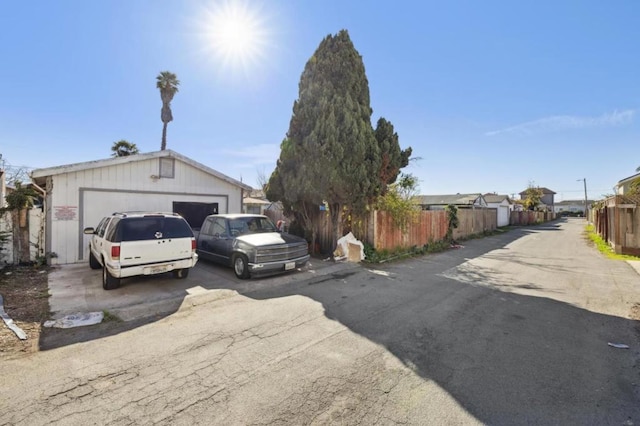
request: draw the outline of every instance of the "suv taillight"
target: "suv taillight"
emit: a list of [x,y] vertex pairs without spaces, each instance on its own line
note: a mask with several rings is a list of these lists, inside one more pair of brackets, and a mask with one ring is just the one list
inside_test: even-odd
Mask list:
[[191,242],[192,252],[195,252],[196,250],[196,242],[195,238],[192,238]]
[[115,245],[111,247],[111,254],[112,260],[119,260],[120,254],[120,247],[119,245]]

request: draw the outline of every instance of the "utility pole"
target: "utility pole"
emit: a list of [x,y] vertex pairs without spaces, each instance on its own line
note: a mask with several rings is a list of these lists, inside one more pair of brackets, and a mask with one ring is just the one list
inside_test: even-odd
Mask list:
[[587,193],[587,187],[586,178],[582,178],[584,179],[579,179],[576,181],[583,181],[584,185],[584,193],[585,197],[584,202],[584,214],[586,219],[588,220],[587,204],[588,200]]

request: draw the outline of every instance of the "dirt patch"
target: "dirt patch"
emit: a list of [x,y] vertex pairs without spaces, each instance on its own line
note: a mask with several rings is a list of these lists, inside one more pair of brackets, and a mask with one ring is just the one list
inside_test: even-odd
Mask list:
[[49,312],[48,273],[51,268],[46,266],[20,266],[18,267],[8,267],[0,270],[0,292],[4,300],[4,310],[9,316],[27,335],[27,340],[20,340],[12,330],[7,327],[4,321],[0,320],[0,359],[9,359],[27,355],[38,351],[43,322],[49,319],[50,311]]
[[633,305],[630,311],[630,315],[631,319],[636,320],[640,320],[640,303],[637,303]]

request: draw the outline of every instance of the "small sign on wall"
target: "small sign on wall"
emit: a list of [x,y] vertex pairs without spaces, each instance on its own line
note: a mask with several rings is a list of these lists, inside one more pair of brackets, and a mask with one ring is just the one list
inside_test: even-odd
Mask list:
[[77,220],[77,212],[78,206],[54,206],[54,211],[53,220],[60,221],[64,221]]

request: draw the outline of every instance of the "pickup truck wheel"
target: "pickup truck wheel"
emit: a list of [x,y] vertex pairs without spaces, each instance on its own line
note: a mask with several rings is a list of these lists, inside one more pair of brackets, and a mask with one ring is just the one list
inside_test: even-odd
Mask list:
[[120,284],[120,279],[118,278],[113,277],[108,271],[105,264],[102,269],[102,277],[103,289],[106,290],[110,290],[118,288]]
[[89,265],[91,269],[100,269],[101,265],[100,264],[91,251],[91,248],[89,252],[90,253],[89,260]]
[[177,279],[184,279],[188,277],[190,269],[188,268],[182,268],[184,269],[179,269],[173,270],[173,277]]
[[248,265],[248,260],[246,256],[242,254],[237,254],[233,256],[233,266],[234,272],[237,277],[241,279],[246,279],[250,277]]

